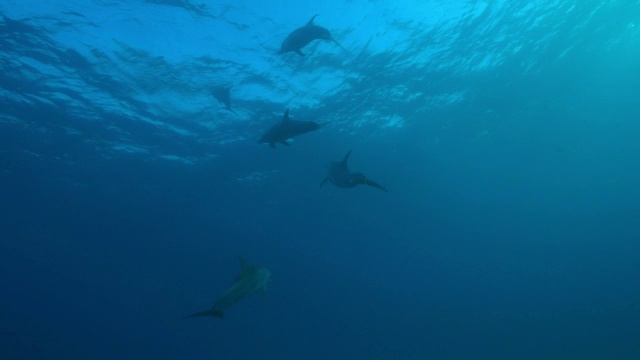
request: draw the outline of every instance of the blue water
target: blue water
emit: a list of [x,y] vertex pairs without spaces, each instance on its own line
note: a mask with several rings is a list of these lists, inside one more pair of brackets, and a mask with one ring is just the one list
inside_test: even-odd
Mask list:
[[[640,30],[640,1],[549,0],[545,1],[235,1],[227,4],[209,0],[85,1],[1,0],[0,17],[0,359],[640,359]],[[187,314],[208,309],[240,271],[237,255],[270,270],[274,277],[267,294],[259,293],[228,309],[224,318],[181,319]],[[278,121],[287,107],[293,119],[329,123],[323,129],[294,138],[290,147],[255,144],[264,130]],[[319,187],[329,164],[353,149],[349,165],[390,189]],[[346,50],[330,42],[316,41],[304,48],[305,56],[277,53],[285,36],[314,16]],[[232,113],[211,96],[212,88],[231,85]]]

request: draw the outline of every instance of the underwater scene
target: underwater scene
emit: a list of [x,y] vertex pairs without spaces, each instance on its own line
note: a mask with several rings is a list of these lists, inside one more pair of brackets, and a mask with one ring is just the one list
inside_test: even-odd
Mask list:
[[0,359],[451,359],[640,360],[640,0],[329,0],[325,1],[253,0],[0,0]]

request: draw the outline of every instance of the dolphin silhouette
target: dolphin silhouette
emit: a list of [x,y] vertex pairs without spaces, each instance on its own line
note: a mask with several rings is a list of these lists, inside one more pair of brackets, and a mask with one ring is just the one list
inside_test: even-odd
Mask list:
[[231,100],[230,91],[233,86],[215,86],[211,91],[211,93],[216,100],[220,103],[225,106],[226,109],[236,114],[238,114],[231,108]]
[[295,52],[302,57],[306,55],[300,50],[315,39],[332,41],[337,44],[340,48],[344,49],[331,35],[327,29],[314,24],[314,20],[318,15],[316,14],[310,19],[306,25],[296,29],[289,34],[282,43],[281,46],[280,54],[291,52]]
[[219,297],[217,299],[212,307],[208,310],[191,314],[183,318],[208,317],[208,316],[224,318],[224,311],[241,300],[250,296],[260,291],[267,291],[267,286],[271,279],[271,274],[269,270],[265,268],[261,268],[248,265],[242,257],[239,257],[241,265],[241,269],[232,286]]
[[299,135],[316,130],[324,126],[326,124],[321,124],[311,121],[301,121],[291,120],[289,117],[289,109],[286,109],[284,114],[282,120],[277,123],[265,131],[258,143],[268,143],[271,148],[275,148],[275,144],[278,143],[289,146],[290,145],[287,140]]
[[365,177],[365,175],[359,172],[351,172],[348,167],[348,160],[351,153],[350,149],[341,161],[333,161],[329,166],[327,175],[320,184],[320,187],[324,186],[329,181],[337,187],[344,188],[352,188],[358,185],[367,185],[381,190],[387,192],[387,189],[376,182]]

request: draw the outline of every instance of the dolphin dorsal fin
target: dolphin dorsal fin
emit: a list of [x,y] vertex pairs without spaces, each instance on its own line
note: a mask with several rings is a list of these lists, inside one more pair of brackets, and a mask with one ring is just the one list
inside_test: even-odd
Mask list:
[[314,25],[314,20],[318,15],[319,14],[315,14],[308,22],[306,25],[306,26],[310,26]]
[[238,256],[238,261],[239,259],[241,269],[240,270],[237,275],[235,281],[236,282],[240,280],[251,271],[252,268],[246,261],[243,256]]
[[289,114],[289,108],[287,108],[282,118],[283,123],[284,122],[286,122],[290,121]]
[[248,265],[246,261],[243,256],[238,256],[239,264],[240,262],[241,269],[246,269],[244,268],[248,267]]
[[353,150],[349,150],[346,154],[341,162],[342,164],[346,166],[350,155],[352,151]]

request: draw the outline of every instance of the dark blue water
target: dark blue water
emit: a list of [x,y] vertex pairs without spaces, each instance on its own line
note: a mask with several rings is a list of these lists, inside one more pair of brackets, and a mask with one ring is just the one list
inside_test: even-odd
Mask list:
[[[0,11],[0,359],[640,359],[640,122],[640,1],[385,1],[278,2],[100,1],[52,2],[3,0]],[[267,294],[259,293],[228,309],[224,318],[181,319],[187,314],[208,309],[239,272],[238,255],[271,271],[273,278]],[[293,119],[329,122],[323,129],[295,138],[289,147],[255,144],[264,130],[279,120],[287,107]],[[350,166],[390,189],[388,193],[364,186],[346,190],[320,184],[331,161],[338,160],[351,148]],[[326,27],[346,50],[330,42],[315,41],[304,49],[306,56],[276,54],[284,37],[317,13],[316,24]],[[232,113],[210,96],[213,87],[231,85]]]

